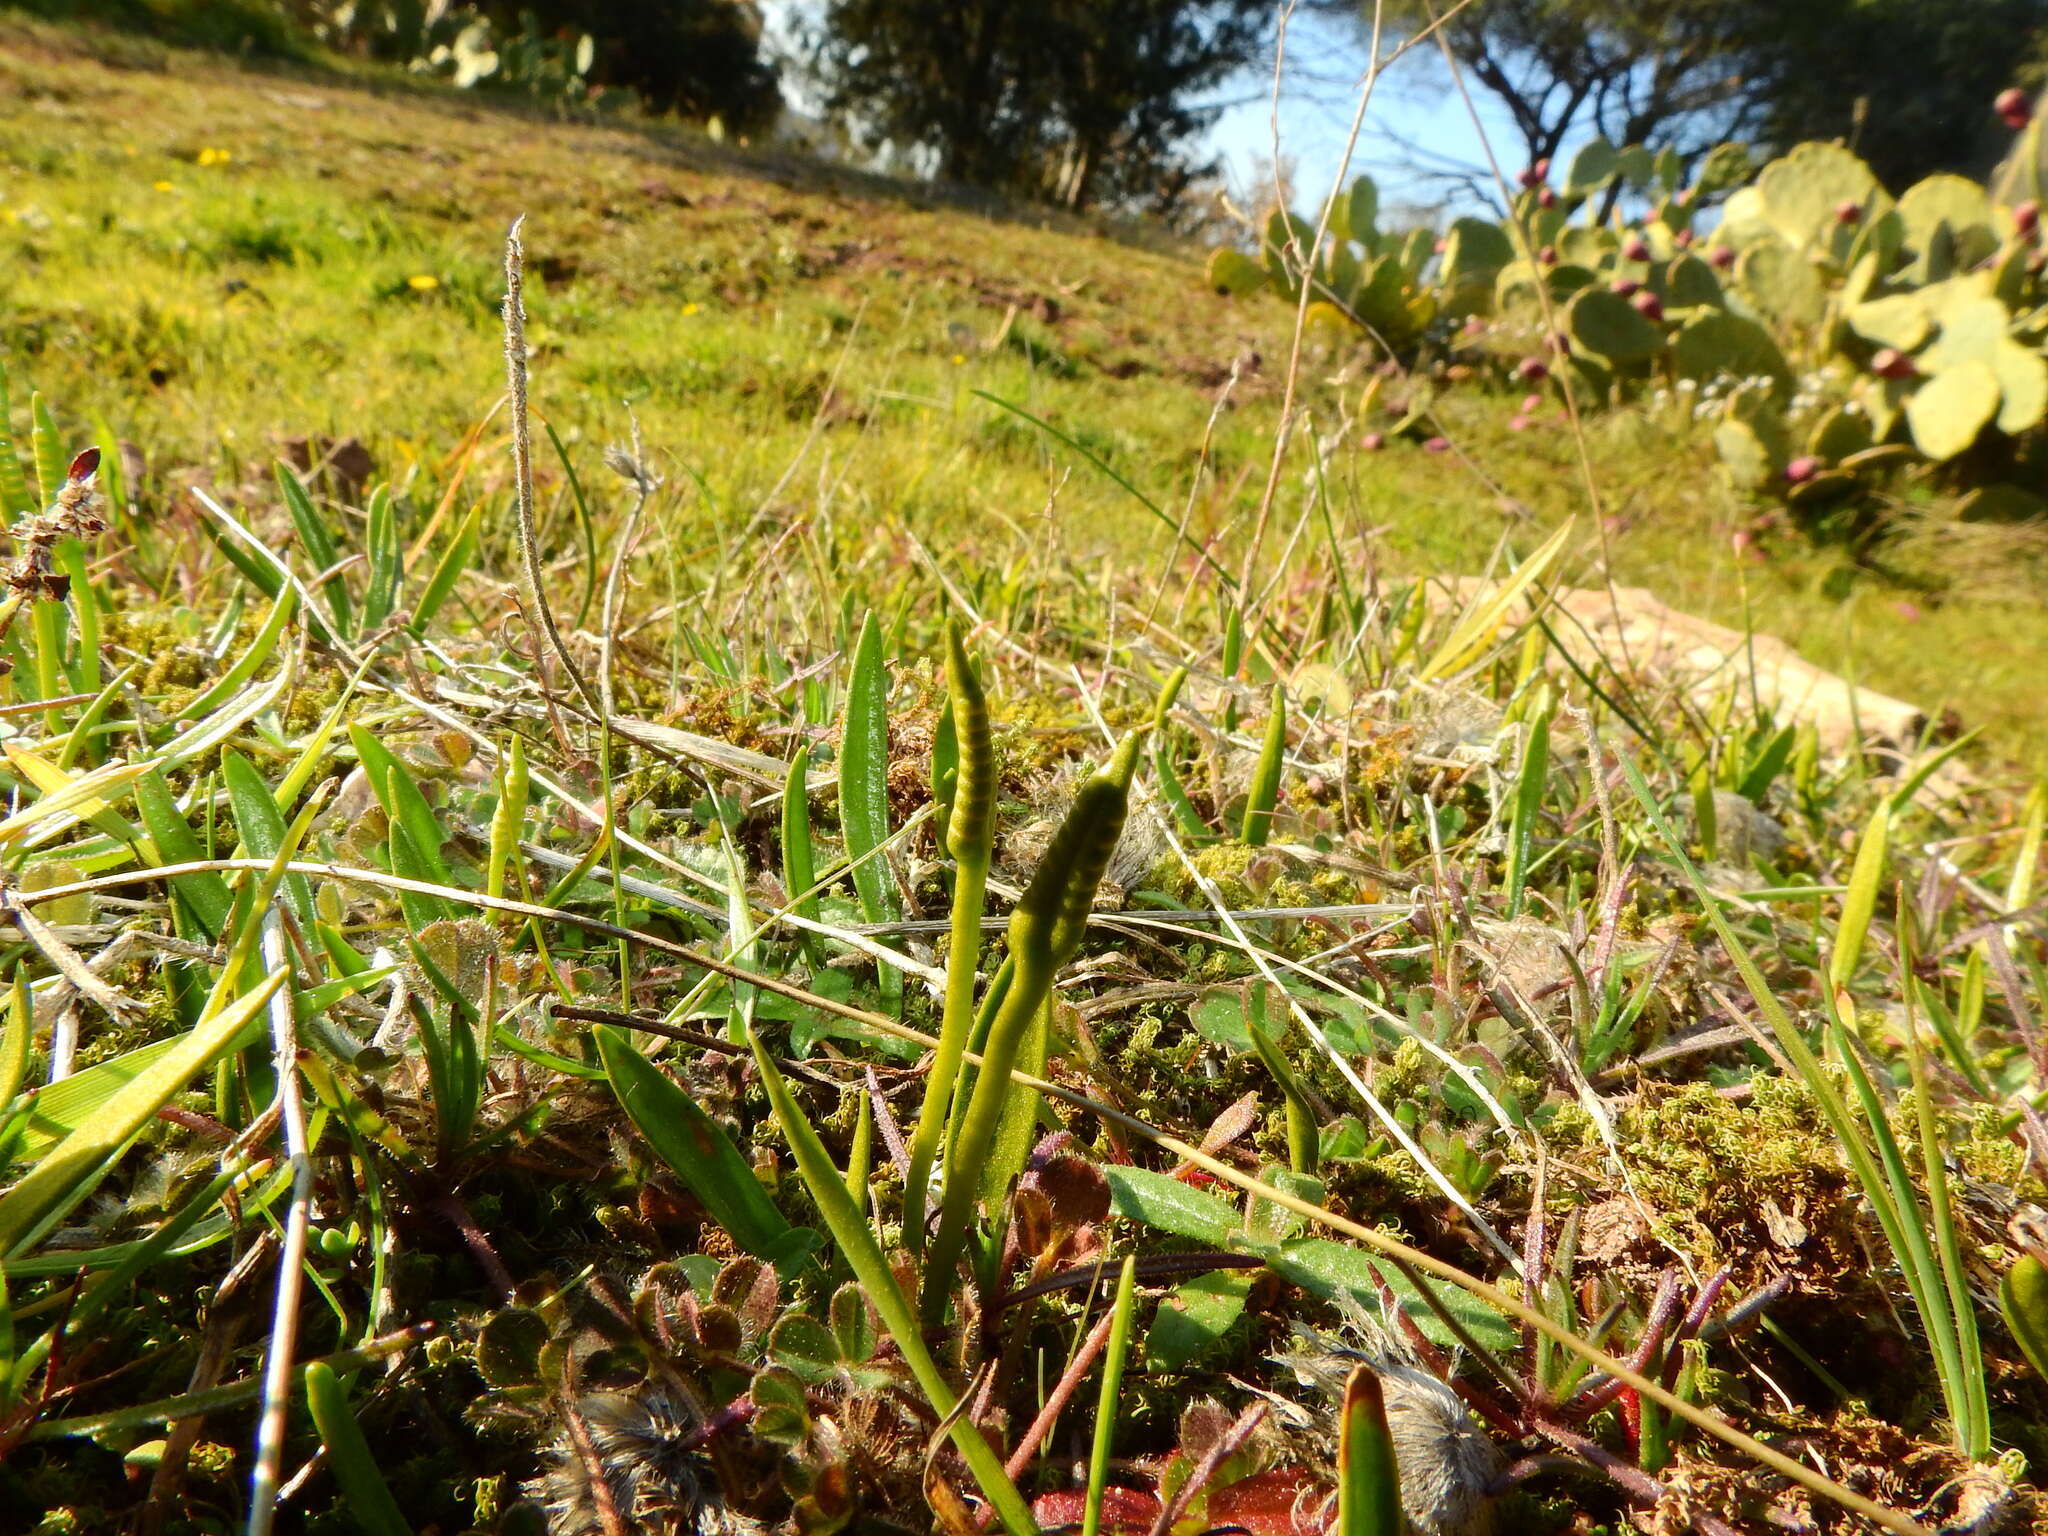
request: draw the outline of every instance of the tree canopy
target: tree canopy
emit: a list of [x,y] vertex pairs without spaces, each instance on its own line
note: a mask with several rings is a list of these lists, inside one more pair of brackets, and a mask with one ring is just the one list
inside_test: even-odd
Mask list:
[[1255,58],[1271,14],[1265,0],[829,0],[823,16],[822,61],[832,109],[860,139],[930,155],[938,174],[952,180],[1080,207],[1103,204],[1168,208],[1208,166],[1193,155],[1192,142],[1219,110],[1201,97]]
[[718,117],[735,130],[749,131],[772,124],[783,106],[776,69],[759,55],[761,24],[755,5],[728,0],[488,0],[481,8],[509,27],[528,14],[546,31],[564,30],[590,34],[595,44],[595,61],[589,76],[595,84],[630,87],[652,108],[698,119]]
[[[1528,163],[1552,156],[1579,133],[1599,132],[1616,144],[1669,145],[1688,155],[1730,136],[1780,148],[1807,139],[1840,139],[1861,154],[1889,185],[1900,186],[1936,170],[1985,169],[1998,150],[1991,99],[2020,75],[2048,30],[2048,0],[1681,0],[1486,0],[1450,17],[1444,37],[1470,82],[1504,107]],[[1396,11],[1404,26],[1419,27],[1445,8],[1428,0],[1403,0]]]

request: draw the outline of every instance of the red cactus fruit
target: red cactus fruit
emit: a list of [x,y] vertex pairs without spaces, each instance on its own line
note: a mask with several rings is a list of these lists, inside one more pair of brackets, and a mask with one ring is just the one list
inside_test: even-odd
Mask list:
[[1622,248],[1622,255],[1628,260],[1638,262],[1648,262],[1652,256],[1651,250],[1645,239],[1639,234],[1630,236]]
[[1734,266],[1736,259],[1736,253],[1733,248],[1723,244],[1717,244],[1708,248],[1707,258],[1711,265],[1720,270],[1728,270]]
[[1790,483],[1796,485],[1811,481],[1819,473],[1822,466],[1817,458],[1810,456],[1801,456],[1788,463],[1784,471],[1785,479]]
[[1664,317],[1661,301],[1653,291],[1645,289],[1634,294],[1630,299],[1632,306],[1645,318],[1653,322],[1661,322]]
[[1883,348],[1873,355],[1870,366],[1873,373],[1886,380],[1899,380],[1911,378],[1917,375],[1917,366],[1910,356],[1896,348]]
[[2016,130],[2024,128],[2030,120],[2032,111],[2032,102],[2026,93],[2015,87],[2001,91],[1994,101],[1994,109],[2009,128]]
[[1536,382],[1548,377],[1549,373],[1548,365],[1540,358],[1532,356],[1520,361],[1515,370],[1515,377],[1525,382]]
[[1383,433],[1372,431],[1364,434],[1360,439],[1359,446],[1364,452],[1377,452],[1385,446],[1386,439]]

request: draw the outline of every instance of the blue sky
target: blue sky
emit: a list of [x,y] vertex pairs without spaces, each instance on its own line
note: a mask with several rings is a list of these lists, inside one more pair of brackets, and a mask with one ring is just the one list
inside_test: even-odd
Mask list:
[[[1379,80],[1347,174],[1370,173],[1380,186],[1382,205],[1432,206],[1447,201],[1466,208],[1469,198],[1417,172],[1413,147],[1432,159],[1479,167],[1486,163],[1480,137],[1438,54],[1419,49],[1396,63]],[[1305,214],[1330,190],[1339,172],[1367,58],[1364,30],[1340,17],[1297,15],[1288,33],[1287,64],[1280,86],[1279,119],[1281,154],[1295,161],[1297,203]],[[1233,188],[1246,191],[1272,159],[1274,107],[1271,56],[1255,78],[1235,83],[1228,94],[1233,103],[1211,130],[1209,141],[1222,156]],[[1475,92],[1473,101],[1509,177],[1521,167],[1518,140],[1484,92]]]

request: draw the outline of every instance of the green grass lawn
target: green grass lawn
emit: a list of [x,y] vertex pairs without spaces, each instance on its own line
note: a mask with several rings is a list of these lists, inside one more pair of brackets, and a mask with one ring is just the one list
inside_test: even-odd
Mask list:
[[[1168,533],[1104,472],[983,394],[1051,422],[1202,538],[1242,539],[1263,490],[1288,357],[1290,312],[1270,299],[1231,301],[1202,291],[1194,253],[950,205],[909,188],[658,128],[566,126],[381,76],[244,73],[217,59],[13,23],[0,42],[0,340],[12,369],[80,430],[96,422],[140,446],[150,468],[141,503],[159,537],[184,528],[179,491],[190,483],[254,495],[287,437],[359,438],[384,477],[431,501],[481,424],[466,492],[503,495],[497,313],[502,235],[515,215],[528,218],[536,405],[589,475],[597,446],[627,436],[630,412],[680,498],[666,530],[678,555],[805,524],[836,533],[835,578],[894,584],[906,532],[997,569],[1024,551],[1056,550],[1079,567],[1147,567],[1169,549]],[[1576,447],[1554,418],[1521,435],[1504,430],[1507,404],[1453,392],[1444,413],[1481,476],[1452,455],[1358,452],[1361,360],[1316,350],[1302,371],[1299,424],[1275,514],[1282,532],[1303,512],[1310,441],[1323,444],[1316,558],[1387,576],[1479,570],[1502,535],[1527,550],[1563,517],[1580,518],[1570,576],[1644,585],[1675,608],[1784,637],[1818,663],[1985,731],[1993,756],[2048,762],[2034,673],[2048,641],[2041,605],[1895,584],[1831,547],[1780,531],[1746,564],[1729,542],[1749,512],[1721,483],[1700,434],[1638,413],[1590,423],[1590,466],[1608,536],[1599,540]],[[1196,477],[1215,400],[1234,363],[1242,367]],[[560,488],[560,463],[542,453],[543,485]]]

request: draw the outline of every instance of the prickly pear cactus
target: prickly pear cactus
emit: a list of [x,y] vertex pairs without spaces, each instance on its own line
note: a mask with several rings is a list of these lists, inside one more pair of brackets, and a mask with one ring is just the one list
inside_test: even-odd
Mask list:
[[2031,437],[2048,425],[2048,241],[2037,204],[2048,197],[2047,119],[2035,118],[1990,188],[1957,175],[1934,175],[1893,196],[1855,154],[1837,144],[1803,144],[1759,167],[1745,145],[1721,144],[1687,170],[1677,155],[1594,139],[1581,146],[1555,179],[1546,163],[1523,172],[1505,219],[1459,218],[1444,230],[1383,231],[1377,186],[1362,177],[1332,198],[1319,246],[1312,223],[1281,209],[1264,222],[1257,260],[1236,249],[1214,252],[1204,273],[1211,287],[1234,295],[1269,290],[1296,301],[1309,284],[1314,333],[1336,339],[1360,331],[1414,367],[1488,379],[1519,390],[1557,374],[1589,405],[1621,406],[1675,385],[1693,401],[1692,419],[1708,421],[1730,480],[1805,505],[1917,466],[1945,465],[1943,488],[1966,492],[1957,474],[2010,473],[2011,453],[1966,457],[1979,444]]
[[1664,350],[1663,331],[1647,319],[1623,297],[1605,288],[1589,288],[1575,296],[1565,311],[1565,325],[1574,346],[1607,365],[1642,363]]

